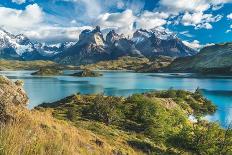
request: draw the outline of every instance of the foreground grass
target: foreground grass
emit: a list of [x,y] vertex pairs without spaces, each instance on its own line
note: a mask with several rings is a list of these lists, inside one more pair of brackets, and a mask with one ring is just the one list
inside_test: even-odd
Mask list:
[[[49,111],[40,112],[36,111],[30,111],[23,109],[15,113],[15,120],[9,124],[1,126],[0,131],[0,155],[25,155],[38,154],[45,155],[43,154],[56,155],[74,155],[79,154],[83,155],[96,154],[112,154],[112,150],[115,150],[110,145],[104,144],[104,147],[100,147],[100,146],[96,144],[96,141],[104,141],[94,134],[86,130],[76,128],[65,121],[58,120],[52,117]],[[128,150],[129,154],[133,154],[133,151]]]

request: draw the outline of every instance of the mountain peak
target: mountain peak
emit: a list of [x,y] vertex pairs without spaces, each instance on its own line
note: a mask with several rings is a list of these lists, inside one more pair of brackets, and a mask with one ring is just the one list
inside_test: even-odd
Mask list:
[[92,31],[95,32],[100,32],[101,34],[101,30],[100,26],[96,26],[94,30]]
[[87,30],[82,31],[79,37],[79,40],[77,44],[81,45],[85,45],[94,44],[100,46],[104,46],[104,41],[105,43],[103,36],[102,32],[101,34],[100,26],[95,26],[97,27],[93,30],[92,31],[87,29]]
[[111,30],[106,36],[106,42],[111,45],[115,43],[117,41],[123,38],[125,38],[123,34],[121,35],[118,34],[114,31],[116,30]]

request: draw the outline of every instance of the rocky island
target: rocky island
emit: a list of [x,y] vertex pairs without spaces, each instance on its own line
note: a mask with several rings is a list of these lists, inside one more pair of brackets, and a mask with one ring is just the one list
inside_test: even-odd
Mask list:
[[85,70],[69,75],[71,76],[80,77],[98,77],[103,75],[101,74],[87,69],[83,69]]

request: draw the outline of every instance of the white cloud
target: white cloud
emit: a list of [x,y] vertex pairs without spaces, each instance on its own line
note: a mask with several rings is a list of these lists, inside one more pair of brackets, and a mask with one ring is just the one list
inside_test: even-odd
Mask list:
[[66,27],[48,26],[42,26],[35,30],[33,30],[25,31],[24,34],[27,35],[30,39],[43,42],[45,41],[48,42],[56,42],[73,41],[77,41],[80,33],[84,30],[87,29],[91,29],[93,28],[88,26],[78,27]]
[[[48,42],[46,41],[53,42],[76,41],[81,31],[87,28],[92,28],[87,26],[83,27],[63,27],[58,25],[50,24],[45,21],[46,16],[47,16],[40,7],[36,4],[31,4],[33,5],[29,5],[23,10],[19,10],[2,7],[0,7],[0,27],[2,27],[8,31],[12,33],[17,34],[21,33],[27,35],[30,39],[35,40],[37,40],[43,42]],[[74,20],[69,23],[75,25],[76,20]]]
[[230,33],[231,32],[230,28],[228,31],[227,29],[225,33]]
[[190,31],[183,31],[178,33],[187,37],[192,38],[194,36],[188,32]]
[[211,10],[217,10],[221,8],[226,3],[231,3],[232,1],[232,0],[160,0],[159,4],[160,4],[161,9],[163,9],[169,12],[176,14],[178,14],[182,12],[192,12],[190,13],[199,12],[203,12],[211,8],[213,9]]
[[198,50],[202,48],[202,46],[198,40],[195,40],[191,42],[185,41],[182,42],[187,46],[191,48],[196,49]]
[[133,30],[133,25],[136,18],[133,14],[132,10],[127,10],[121,13],[106,13],[101,15],[97,18],[96,25],[100,25],[103,29],[110,28],[110,29],[114,29],[118,30],[119,33],[130,34]]
[[203,23],[198,25],[194,28],[197,29],[212,29],[214,27],[209,23]]
[[201,12],[209,9],[210,8],[210,4],[208,2],[207,4],[205,0],[175,0],[161,0],[160,3],[161,8],[167,11],[175,14],[179,14],[181,12],[186,12],[184,11],[193,12]]
[[76,20],[72,20],[71,19],[70,24],[77,24],[77,21]]
[[22,4],[26,2],[26,0],[12,0],[13,3]]
[[99,15],[99,16],[96,21],[96,25],[98,25],[102,27],[104,29],[110,28],[111,29],[115,29],[119,33],[123,33],[126,35],[130,35],[134,32],[135,28],[134,26],[136,25],[136,28],[152,29],[153,28],[160,27],[166,24],[167,23],[167,19],[169,16],[169,15],[163,12],[153,12],[145,11],[140,14],[136,16],[134,15],[132,10],[126,10],[126,11],[119,13],[107,13]]
[[232,19],[232,13],[231,13],[227,15],[228,20],[229,19]]
[[31,4],[33,5],[29,5],[24,9],[26,10],[19,10],[2,7],[0,7],[0,25],[9,29],[12,31],[15,31],[19,29],[25,29],[30,28],[34,26],[36,26],[43,21],[43,13],[41,8],[36,4]]
[[207,29],[211,29],[213,28],[212,23],[217,22],[221,20],[223,16],[219,15],[213,16],[213,14],[209,14],[205,13],[206,11],[210,9],[215,10],[220,9],[221,6],[226,3],[232,2],[232,0],[174,0],[176,1],[170,0],[162,0],[158,3],[160,4],[160,8],[158,9],[164,10],[168,13],[173,15],[177,17],[178,19],[176,22],[176,24],[182,23],[185,26],[194,26],[196,30],[197,29],[201,29],[202,28]]
[[232,25],[229,26],[231,27],[227,30],[226,31],[225,33],[229,33],[232,32]]
[[138,29],[139,28],[150,29],[163,26],[164,25],[167,23],[167,20],[166,20],[169,16],[169,14],[162,12],[152,12],[146,11],[144,12],[138,17],[136,21]]
[[208,29],[212,29],[212,25],[209,23],[213,22],[217,22],[221,20],[222,18],[222,16],[220,15],[214,16],[211,14],[204,14],[203,12],[199,12],[191,14],[188,12],[186,12],[183,16],[181,20],[181,23],[186,26],[195,26],[196,29],[203,28]]
[[199,50],[205,47],[215,45],[211,43],[209,43],[204,45],[200,44],[201,43],[197,40],[195,40],[191,42],[185,41],[183,41],[184,44],[189,47],[194,49]]

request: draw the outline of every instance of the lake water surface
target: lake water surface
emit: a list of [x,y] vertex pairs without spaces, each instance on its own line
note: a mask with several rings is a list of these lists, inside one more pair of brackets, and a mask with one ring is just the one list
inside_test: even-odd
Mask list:
[[[203,90],[205,96],[218,106],[218,110],[215,114],[211,116],[207,116],[207,119],[214,121],[219,121],[220,124],[225,127],[227,125],[232,121],[232,77],[220,77],[216,76],[206,77],[196,76],[192,74],[177,74],[145,73],[121,72],[107,71],[103,72],[102,70],[103,76],[101,77],[87,78],[81,78],[66,76],[57,76],[47,77],[33,76],[29,75],[34,71],[1,71],[0,74],[5,75],[9,78],[15,80],[19,79],[24,81],[24,87],[30,99],[29,108],[32,108],[44,102],[50,102],[58,100],[75,93],[79,92],[83,94],[104,93],[105,95],[124,96],[128,96],[132,94],[137,93],[145,92],[153,90],[165,90],[171,87],[175,89],[181,89],[185,90],[194,91],[198,87]],[[72,71],[65,71],[66,75],[74,72]]]

